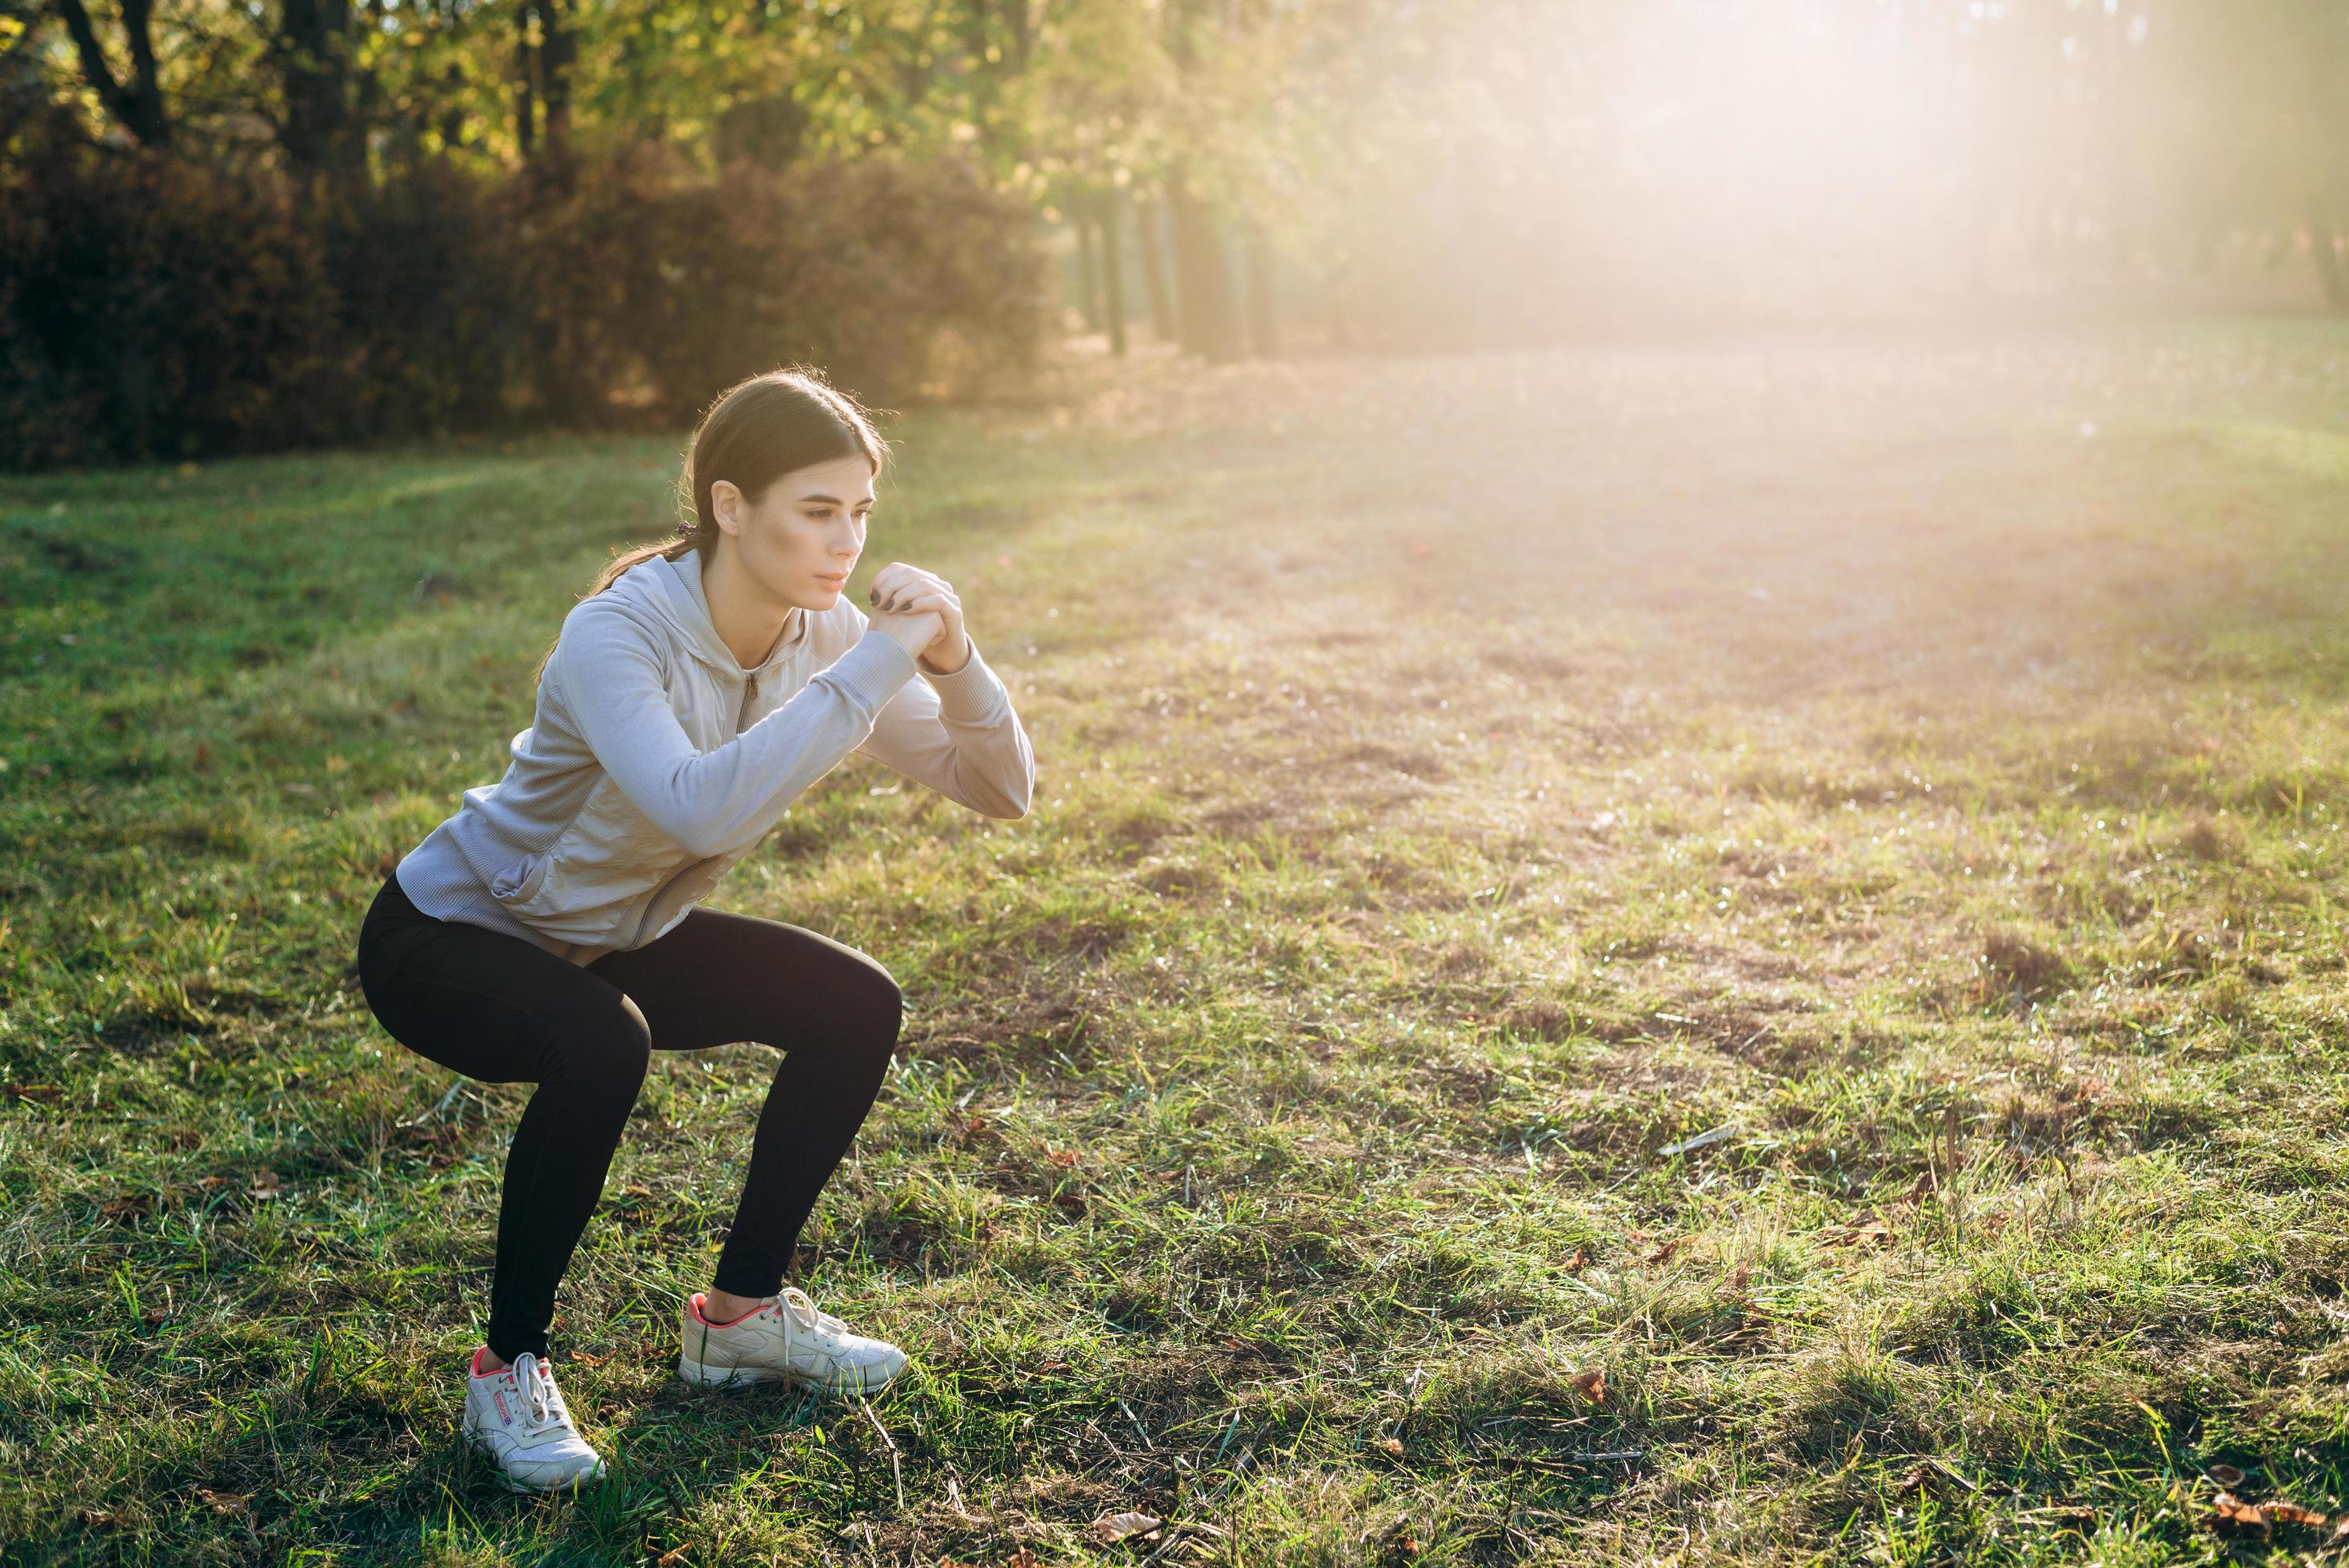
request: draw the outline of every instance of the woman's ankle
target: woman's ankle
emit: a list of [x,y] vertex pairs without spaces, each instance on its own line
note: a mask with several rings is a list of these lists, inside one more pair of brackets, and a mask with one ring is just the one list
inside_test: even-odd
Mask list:
[[703,1315],[706,1320],[715,1323],[729,1323],[738,1320],[774,1299],[771,1295],[763,1296],[746,1296],[726,1292],[713,1285],[704,1293]]
[[478,1376],[506,1370],[512,1364],[484,1345],[480,1349],[474,1363],[474,1370]]

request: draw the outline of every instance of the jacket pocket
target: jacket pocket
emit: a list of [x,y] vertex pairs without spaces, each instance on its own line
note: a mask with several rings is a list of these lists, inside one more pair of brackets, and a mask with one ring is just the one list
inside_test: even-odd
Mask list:
[[529,903],[543,886],[560,846],[556,844],[537,855],[526,858],[503,871],[491,882],[490,891],[493,898],[511,907]]
[[608,778],[601,781],[548,851],[503,873],[490,890],[510,914],[545,935],[574,943],[598,944],[632,927],[645,899],[690,858],[636,810]]

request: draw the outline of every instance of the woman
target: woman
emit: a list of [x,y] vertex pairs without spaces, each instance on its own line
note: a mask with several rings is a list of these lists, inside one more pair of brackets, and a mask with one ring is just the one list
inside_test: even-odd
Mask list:
[[694,908],[807,787],[855,750],[990,818],[1022,817],[1034,787],[1033,752],[1005,689],[968,639],[958,595],[937,575],[898,561],[874,574],[870,621],[842,592],[862,550],[885,444],[854,402],[809,372],[784,369],[733,387],[705,415],[688,452],[688,533],[618,557],[569,614],[540,671],[533,727],[512,738],[511,765],[497,785],[464,790],[460,808],[397,863],[362,923],[357,959],[367,1000],[388,1033],[432,1061],[483,1082],[534,1082],[506,1160],[486,1342],[472,1354],[463,1427],[517,1490],[567,1487],[605,1474],[600,1458],[577,1432],[545,1361],[555,1288],[593,1208],[654,1048],[687,1050],[758,1040],[784,1052],[761,1112],[741,1196],[710,1287],[681,1305],[679,1376],[705,1387],[781,1378],[866,1391],[889,1382],[907,1361],[896,1346],[857,1334],[781,1280],[804,1220],[875,1098],[901,1025],[901,992],[880,963],[796,924]]

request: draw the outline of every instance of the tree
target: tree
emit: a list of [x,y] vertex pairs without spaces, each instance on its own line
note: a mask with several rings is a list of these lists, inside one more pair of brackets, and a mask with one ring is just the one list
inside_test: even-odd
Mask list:
[[132,73],[128,81],[119,80],[82,0],[54,0],[58,13],[67,26],[88,87],[124,130],[144,146],[160,148],[171,142],[171,126],[164,108],[152,36],[152,0],[120,0],[120,15]]

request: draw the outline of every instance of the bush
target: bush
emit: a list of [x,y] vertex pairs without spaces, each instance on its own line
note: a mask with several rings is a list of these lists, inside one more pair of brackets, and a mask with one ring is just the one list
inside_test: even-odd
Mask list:
[[161,158],[76,150],[0,173],[0,467],[168,459],[441,431],[682,425],[734,379],[791,360],[808,360],[870,403],[917,402],[962,395],[1031,372],[1044,321],[1041,271],[1024,207],[987,189],[967,167],[879,158],[696,174],[658,147],[540,163],[521,175],[475,176],[440,164],[416,167],[344,205],[299,208],[277,187]]
[[[968,390],[975,379],[1030,370],[1043,324],[1041,263],[1029,245],[1026,209],[988,191],[960,167],[881,159],[796,164],[776,170],[737,162],[712,181],[691,176],[656,146],[586,167],[549,166],[524,188],[525,203],[507,234],[514,276],[527,280],[527,298],[517,314],[530,340],[528,388],[548,418],[568,425],[600,421],[628,407],[667,425],[691,418],[724,386],[784,360],[821,364],[833,383],[868,400],[916,400]],[[956,345],[977,349],[969,365],[946,362]]]
[[282,205],[228,178],[163,160],[82,152],[13,173],[0,191],[0,361],[12,372],[0,386],[0,461],[13,466],[177,456],[332,438],[333,416],[312,400],[330,376],[337,323],[320,250]]

